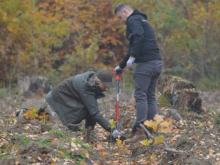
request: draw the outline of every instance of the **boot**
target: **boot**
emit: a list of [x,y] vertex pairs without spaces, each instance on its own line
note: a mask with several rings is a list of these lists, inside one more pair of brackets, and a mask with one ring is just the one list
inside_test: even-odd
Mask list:
[[81,130],[79,126],[79,124],[68,124],[67,127],[70,131],[75,132],[77,132]]
[[97,138],[96,134],[94,130],[95,129],[91,127],[87,127],[89,128],[86,128],[85,132],[84,139],[87,143],[94,143],[98,141]]
[[126,140],[125,139],[125,144],[135,143],[139,141],[143,140],[147,137],[143,129],[141,128],[136,128],[138,129],[134,132],[132,137]]

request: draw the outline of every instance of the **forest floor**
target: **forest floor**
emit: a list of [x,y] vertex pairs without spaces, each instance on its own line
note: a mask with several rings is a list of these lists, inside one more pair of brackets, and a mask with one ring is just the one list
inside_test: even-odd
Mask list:
[[[97,125],[95,129],[97,134],[97,142],[90,144],[86,143],[83,139],[83,135],[84,129],[80,132],[71,132],[65,129],[58,120],[25,120],[18,122],[16,115],[16,108],[18,108],[19,103],[17,99],[8,97],[0,100],[0,164],[5,165],[10,165],[19,164],[23,165],[32,164],[48,164],[52,165],[57,164],[87,164],[95,165],[122,165],[126,164],[149,165],[189,164],[196,165],[220,165],[220,114],[219,110],[220,106],[220,93],[211,93],[205,92],[202,93],[204,112],[200,114],[187,111],[181,111],[179,112],[183,119],[179,121],[173,121],[172,132],[165,134],[165,140],[168,145],[174,151],[167,151],[164,144],[143,145],[139,141],[135,144],[129,145],[121,144],[120,141],[115,144],[106,142],[107,132]],[[130,130],[126,128],[130,127],[135,115],[134,106],[134,101],[124,94],[124,99],[121,100],[122,111],[125,111],[123,131]],[[110,119],[114,113],[114,96],[110,96],[100,101],[100,108],[106,118]],[[166,116],[167,112],[170,108],[160,107],[160,113]]]

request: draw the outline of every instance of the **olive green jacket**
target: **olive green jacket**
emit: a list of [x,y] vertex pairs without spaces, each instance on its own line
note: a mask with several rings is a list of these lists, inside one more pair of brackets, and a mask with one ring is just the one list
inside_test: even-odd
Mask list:
[[67,79],[62,82],[49,93],[46,97],[46,99],[51,108],[55,111],[61,120],[63,124],[67,126],[73,124],[78,124],[83,120],[89,118],[101,125],[106,131],[111,131],[110,125],[108,121],[101,115],[98,108],[97,99],[105,96],[104,95],[96,84],[94,80],[95,72],[89,71],[84,73],[71,77]]

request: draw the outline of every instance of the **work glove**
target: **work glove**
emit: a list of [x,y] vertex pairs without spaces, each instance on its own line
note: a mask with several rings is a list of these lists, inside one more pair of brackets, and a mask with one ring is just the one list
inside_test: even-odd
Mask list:
[[122,135],[121,132],[116,129],[114,129],[110,132],[112,133],[107,137],[107,141],[111,143],[115,143],[116,141],[116,139],[120,139]]
[[115,67],[114,70],[116,74],[121,74],[123,70],[122,67],[121,69],[119,65]]
[[133,64],[135,60],[136,59],[132,56],[130,56],[127,62],[126,66],[130,68],[130,66],[131,68]]
[[126,139],[126,136],[123,135],[122,132],[118,131],[120,130],[114,129],[113,129],[111,134],[107,137],[107,141],[110,143],[115,143],[117,139],[119,139],[123,141]]
[[121,137],[122,135],[122,134],[119,130],[115,129],[114,129],[112,133],[112,137],[116,139]]

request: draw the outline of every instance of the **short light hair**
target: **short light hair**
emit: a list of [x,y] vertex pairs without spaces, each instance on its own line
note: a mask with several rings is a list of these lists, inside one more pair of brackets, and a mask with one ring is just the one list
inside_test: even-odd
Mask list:
[[120,12],[124,9],[127,8],[133,10],[129,5],[120,3],[121,4],[116,5],[114,12],[116,14]]

